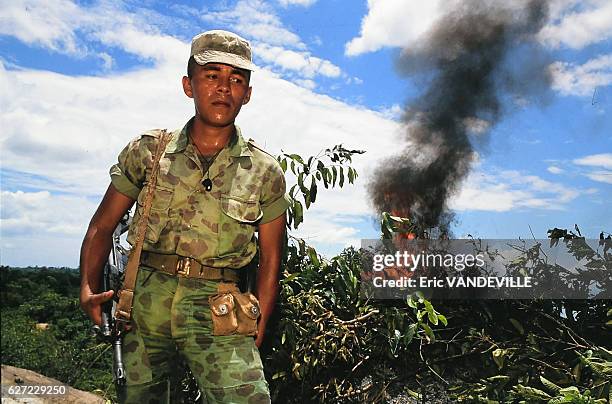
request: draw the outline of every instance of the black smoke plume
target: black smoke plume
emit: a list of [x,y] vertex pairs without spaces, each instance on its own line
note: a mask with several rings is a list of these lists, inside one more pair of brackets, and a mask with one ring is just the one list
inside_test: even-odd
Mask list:
[[496,2],[476,1],[465,1],[446,13],[432,29],[419,40],[416,48],[405,49],[397,61],[398,70],[425,85],[418,97],[407,106],[403,116],[407,145],[401,155],[389,159],[376,170],[369,191],[376,209],[411,218],[421,229],[434,228],[444,229],[453,218],[447,207],[448,198],[456,192],[469,171],[475,155],[473,145],[475,139],[482,141],[491,127],[499,121],[507,101],[520,101],[535,93],[542,93],[548,86],[547,61],[534,38],[546,20],[547,6],[545,1]]

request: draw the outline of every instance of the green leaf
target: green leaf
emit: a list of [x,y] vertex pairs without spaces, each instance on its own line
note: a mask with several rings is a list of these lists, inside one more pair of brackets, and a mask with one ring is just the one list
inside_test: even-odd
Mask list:
[[413,338],[416,333],[418,327],[418,323],[414,323],[409,326],[407,331],[405,335],[404,336],[404,343],[407,345],[411,342]]
[[496,364],[498,367],[499,370],[503,367],[508,351],[504,349],[500,349],[498,348],[492,352],[493,359]]
[[447,320],[445,316],[441,314],[437,314],[438,320],[445,326],[449,325],[448,324]]
[[543,385],[544,385],[546,389],[550,394],[557,395],[561,389],[561,387],[550,381],[542,376],[540,376],[540,380]]
[[383,212],[382,214],[381,225],[381,230],[383,234],[383,238],[387,239],[391,239],[395,230],[393,226],[390,221],[390,216],[387,212]]
[[323,181],[325,188],[328,188],[329,186],[329,179],[330,175],[329,170],[326,166],[321,172],[322,172]]
[[317,187],[315,178],[313,176],[310,188],[310,195],[311,203],[313,203],[316,201],[317,191]]
[[309,246],[308,249],[308,255],[311,261],[315,266],[319,266],[320,265],[320,261],[318,257],[318,255],[315,249],[314,248]]
[[304,164],[304,159],[303,161],[302,157],[297,154],[289,154],[288,156],[294,160],[298,161],[299,163]]
[[539,399],[539,400],[552,398],[550,395],[541,390],[519,384],[513,387],[513,390],[516,391],[527,398],[532,399]]
[[435,336],[432,329],[425,323],[420,323],[421,326],[425,332],[431,343],[435,341]]
[[486,380],[492,383],[496,383],[503,384],[508,382],[511,378],[510,376],[504,375],[497,375],[487,378]]
[[297,186],[297,184],[295,184],[290,188],[289,195],[292,199],[295,199],[295,190]]
[[510,318],[509,320],[512,324],[519,332],[523,336],[525,332],[524,329],[519,321],[513,318]]
[[284,158],[280,161],[280,165],[284,173],[285,172],[287,171],[287,160],[288,159]]
[[577,382],[580,382],[581,377],[582,373],[582,365],[581,363],[577,363],[572,370],[572,374]]
[[405,388],[404,391],[410,396],[419,400],[421,400],[422,397],[421,394],[414,391],[408,388]]
[[334,165],[332,168],[332,186],[334,186],[336,185],[337,177],[337,169]]
[[438,318],[432,305],[429,301],[425,300],[424,301],[425,308],[427,312],[429,321],[430,322],[435,325],[439,324],[438,323]]
[[[278,372],[273,375],[272,378],[274,380],[281,378],[285,378],[287,374],[285,371],[280,371],[282,372]],[[284,338],[284,335],[283,336]]]
[[341,187],[342,188],[344,184],[344,171],[343,167],[340,167],[339,170],[339,187]]
[[355,173],[353,168],[351,167],[349,167],[348,170],[348,179],[350,184],[353,184],[355,177]]
[[300,201],[296,200],[295,199],[294,210],[294,229],[297,229],[299,225],[303,220],[303,206]]
[[559,390],[559,394],[567,396],[580,396],[580,394],[579,389],[575,386],[569,386],[571,387],[562,388]]

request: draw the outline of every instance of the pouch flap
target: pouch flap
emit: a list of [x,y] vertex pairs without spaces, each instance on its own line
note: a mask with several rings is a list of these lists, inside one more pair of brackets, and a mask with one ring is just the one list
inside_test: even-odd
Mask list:
[[219,316],[224,316],[229,314],[233,312],[235,305],[233,296],[229,293],[225,293],[212,296],[209,299],[210,308],[214,315]]
[[238,305],[242,313],[249,318],[255,320],[260,316],[260,310],[259,303],[257,299],[253,294],[249,293],[241,293],[235,295]]

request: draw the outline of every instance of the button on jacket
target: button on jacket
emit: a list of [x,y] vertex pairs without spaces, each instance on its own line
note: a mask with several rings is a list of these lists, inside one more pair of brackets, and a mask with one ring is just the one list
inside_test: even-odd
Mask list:
[[[241,268],[251,261],[256,251],[255,231],[258,224],[269,222],[284,213],[289,205],[283,171],[275,158],[243,139],[239,127],[224,149],[219,153],[206,175],[195,146],[188,135],[191,119],[182,129],[174,131],[160,163],[160,168],[146,232],[143,250],[165,254],[174,254],[195,259],[205,265],[216,267]],[[118,162],[110,168],[111,183],[119,192],[137,200],[137,208],[127,239],[132,245],[135,240],[136,226],[143,209],[145,191],[144,185],[149,179],[153,157],[161,130],[152,130],[139,136],[128,144],[119,155]],[[206,191],[201,181],[206,178],[210,178],[213,185],[212,190]]]

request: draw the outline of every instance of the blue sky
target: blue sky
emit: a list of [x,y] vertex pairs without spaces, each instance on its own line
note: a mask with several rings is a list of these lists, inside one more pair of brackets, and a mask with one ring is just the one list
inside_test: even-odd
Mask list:
[[[406,127],[398,120],[404,106],[421,92],[418,79],[399,76],[394,66],[400,52],[421,42],[444,12],[454,9],[456,2],[396,0],[257,0],[164,2],[160,1],[0,1],[0,53],[1,231],[0,262],[4,265],[78,265],[78,250],[88,222],[108,183],[108,169],[125,143],[148,128],[179,128],[191,116],[193,107],[180,88],[192,36],[204,30],[221,28],[235,31],[251,41],[259,70],[253,75],[253,99],[237,119],[245,134],[274,154],[284,151],[310,155],[338,143],[368,151],[354,161],[360,176],[355,186],[332,192],[322,192],[297,235],[305,238],[328,257],[363,238],[377,238],[375,214],[364,191],[370,174],[379,163],[404,148]],[[537,237],[545,237],[547,228],[581,226],[584,234],[596,238],[601,230],[612,232],[610,205],[612,177],[612,45],[612,3],[605,0],[551,0],[549,20],[535,38],[546,50],[553,79],[541,100],[507,104],[507,113],[498,125],[491,128],[487,142],[478,139],[472,172],[449,202],[458,217],[453,231],[458,238],[469,234],[486,238],[530,237],[530,225]],[[512,2],[518,10],[524,2]]]

